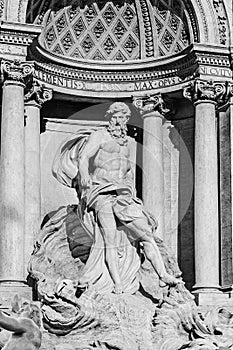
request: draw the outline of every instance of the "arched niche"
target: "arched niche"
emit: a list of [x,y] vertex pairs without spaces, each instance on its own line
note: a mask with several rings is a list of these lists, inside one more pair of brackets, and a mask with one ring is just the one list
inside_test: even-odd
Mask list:
[[[193,32],[195,32],[194,21],[198,32],[197,38],[198,38],[197,42],[204,43],[221,44],[222,39],[221,38],[222,34],[226,39],[224,45],[228,46],[230,43],[230,32],[229,28],[231,28],[232,18],[230,11],[229,4],[226,0],[221,1],[217,0],[188,0],[183,2],[187,12],[188,12],[191,20],[189,24],[192,28]],[[5,20],[12,22],[18,22],[25,23],[31,2],[31,0],[0,0],[0,16]],[[36,8],[42,7],[45,2],[52,3],[52,1],[42,0],[33,0]]]

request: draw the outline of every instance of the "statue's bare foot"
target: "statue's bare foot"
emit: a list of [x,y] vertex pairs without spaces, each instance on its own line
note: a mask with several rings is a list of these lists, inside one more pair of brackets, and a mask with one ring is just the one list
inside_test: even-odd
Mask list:
[[176,286],[179,283],[185,283],[180,279],[178,279],[171,275],[167,273],[167,274],[163,275],[165,276],[160,277],[160,286],[163,287],[166,285],[172,286]]
[[117,294],[121,294],[124,293],[123,287],[122,284],[115,284],[113,291],[113,293]]

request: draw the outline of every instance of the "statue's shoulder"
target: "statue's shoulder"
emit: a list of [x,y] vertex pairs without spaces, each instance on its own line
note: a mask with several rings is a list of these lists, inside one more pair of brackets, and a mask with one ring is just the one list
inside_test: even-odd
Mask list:
[[101,141],[105,140],[107,138],[108,134],[107,130],[105,129],[107,128],[99,128],[90,133],[89,138],[90,139],[95,139]]

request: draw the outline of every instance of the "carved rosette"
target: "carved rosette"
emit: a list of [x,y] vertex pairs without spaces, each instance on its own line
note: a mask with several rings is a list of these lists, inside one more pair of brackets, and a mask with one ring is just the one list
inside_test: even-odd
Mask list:
[[140,97],[133,97],[133,104],[139,111],[142,116],[144,116],[150,113],[154,112],[158,112],[160,115],[165,117],[174,112],[174,109],[172,104],[170,100],[165,100],[161,94],[159,93],[160,94],[148,95]]
[[25,98],[25,104],[34,104],[38,106],[38,107],[42,107],[43,104],[48,101],[52,99],[53,95],[53,93],[52,89],[45,88],[45,87],[42,83],[42,86],[38,81],[34,80],[33,81],[31,87],[26,91]]
[[211,101],[216,103],[216,106],[220,107],[221,106],[227,103],[233,92],[233,85],[229,82],[221,82],[207,81],[196,79],[196,80],[184,88],[184,97],[189,99],[190,100],[194,103],[198,102],[199,101]]
[[33,63],[29,62],[21,62],[20,60],[8,61],[3,60],[1,63],[1,71],[3,78],[3,80],[8,81],[19,82],[25,84],[27,84],[30,79],[32,78],[34,70],[34,66]]

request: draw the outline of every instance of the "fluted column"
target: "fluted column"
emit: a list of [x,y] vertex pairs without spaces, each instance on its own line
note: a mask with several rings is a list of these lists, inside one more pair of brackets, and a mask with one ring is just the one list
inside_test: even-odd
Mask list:
[[2,108],[1,141],[1,169],[0,192],[1,195],[0,208],[1,215],[0,220],[0,254],[1,258],[0,271],[0,297],[7,300],[15,287],[20,292],[19,288],[25,286],[24,271],[24,234],[25,230],[24,215],[24,204],[25,206],[24,195],[24,92],[25,84],[32,73],[32,66],[26,62],[24,63],[17,61],[12,62],[8,61],[2,61],[1,68],[4,77]]
[[156,95],[148,96],[144,97],[134,98],[133,102],[135,107],[139,110],[143,120],[143,167],[142,171],[143,175],[143,202],[146,209],[153,214],[158,221],[158,226],[157,233],[160,238],[164,238],[165,233],[164,230],[165,226],[164,217],[164,211],[165,207],[164,200],[165,200],[164,183],[163,154],[163,129],[162,127],[164,116],[171,111],[166,106],[160,93]]
[[218,204],[218,172],[217,149],[216,112],[216,107],[220,100],[225,88],[223,84],[197,80],[185,90],[185,96],[189,98],[193,101],[195,108],[195,187],[194,191],[195,207],[195,221],[194,225],[195,229],[195,274],[196,282],[194,287],[195,293],[213,292],[219,290],[219,233]]
[[40,166],[40,111],[43,104],[52,98],[52,90],[48,89],[40,85],[37,81],[33,81],[32,85],[27,91],[25,95],[25,263],[25,275],[27,275],[27,264],[30,258],[30,256],[33,250],[33,246],[36,234],[40,228],[41,214],[41,196],[40,175],[41,171]]

